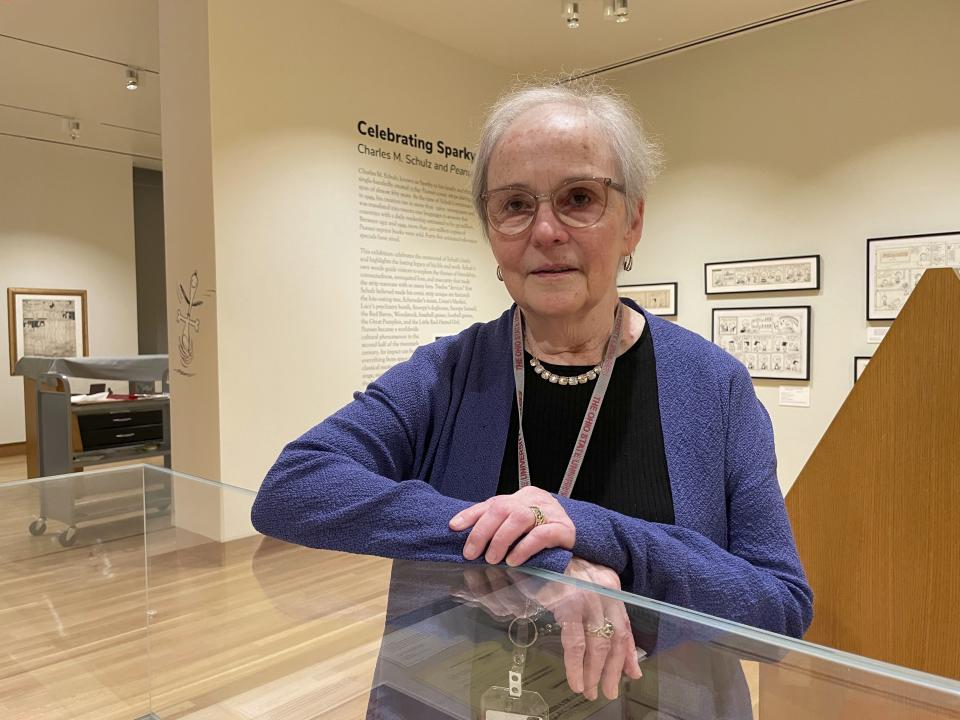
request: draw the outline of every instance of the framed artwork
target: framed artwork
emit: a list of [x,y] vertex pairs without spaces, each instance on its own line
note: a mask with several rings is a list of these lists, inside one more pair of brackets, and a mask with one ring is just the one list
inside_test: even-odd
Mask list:
[[677,296],[678,282],[669,283],[645,284],[635,284],[619,286],[618,291],[621,296],[629,298],[653,315],[664,316],[677,316]]
[[944,267],[960,268],[960,231],[919,235],[867,239],[867,320],[894,320],[926,269]]
[[871,358],[870,356],[855,356],[854,361],[854,382],[856,383],[860,378],[867,366],[867,365]]
[[770,379],[810,380],[810,332],[811,306],[794,306],[790,307],[759,307],[713,308],[712,341],[733,355],[745,365],[753,378]]
[[720,294],[809,290],[820,289],[820,255],[801,256],[711,263],[705,263],[705,295]]
[[71,290],[8,288],[7,293],[10,372],[12,376],[18,360],[24,356],[62,357],[84,356],[89,355],[87,313],[87,295],[85,290]]

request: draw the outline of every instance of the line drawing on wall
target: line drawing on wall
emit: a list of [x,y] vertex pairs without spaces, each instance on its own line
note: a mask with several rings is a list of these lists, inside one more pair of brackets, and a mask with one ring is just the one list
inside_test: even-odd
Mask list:
[[203,305],[203,301],[195,299],[199,283],[198,274],[196,269],[191,276],[189,284],[190,288],[189,295],[182,284],[178,284],[179,294],[178,300],[186,306],[186,313],[179,307],[177,313],[177,323],[183,325],[178,342],[178,350],[181,367],[176,370],[179,374],[190,377],[196,374],[185,370],[191,365],[195,357],[194,335],[200,333],[200,319],[193,316],[195,309]]

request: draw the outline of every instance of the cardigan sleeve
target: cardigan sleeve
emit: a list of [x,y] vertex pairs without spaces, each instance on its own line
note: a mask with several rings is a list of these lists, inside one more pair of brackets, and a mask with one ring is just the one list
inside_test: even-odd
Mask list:
[[[356,393],[352,402],[286,446],[263,481],[250,515],[254,526],[260,533],[305,546],[401,559],[464,563],[463,547],[469,531],[454,532],[447,527],[450,518],[473,503],[446,496],[412,473],[425,453],[430,452],[431,431],[439,404],[449,403],[452,351],[445,354],[432,345],[420,348],[410,360],[391,369],[363,392]],[[562,573],[572,554],[567,550],[549,549],[532,558],[531,565]]]
[[574,554],[618,571],[626,591],[786,635],[801,637],[812,620],[812,594],[800,564],[777,478],[772,425],[765,409],[756,396],[747,371],[738,364],[730,379],[725,406],[725,466],[727,509],[728,547],[723,548],[695,530],[635,519],[587,502],[559,498],[577,528]]

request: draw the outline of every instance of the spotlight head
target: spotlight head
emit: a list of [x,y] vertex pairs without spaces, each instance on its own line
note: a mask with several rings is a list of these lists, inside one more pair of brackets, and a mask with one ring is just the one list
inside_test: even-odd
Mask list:
[[569,29],[574,29],[578,28],[580,23],[579,2],[565,0],[561,0],[561,15]]
[[629,15],[628,0],[613,0],[613,12],[616,23],[623,23],[629,21]]
[[75,141],[79,139],[80,133],[80,121],[73,118],[68,118],[64,120],[66,129],[71,139]]
[[126,71],[126,82],[125,86],[127,90],[134,91],[138,89],[139,85],[139,75],[137,69],[128,67]]

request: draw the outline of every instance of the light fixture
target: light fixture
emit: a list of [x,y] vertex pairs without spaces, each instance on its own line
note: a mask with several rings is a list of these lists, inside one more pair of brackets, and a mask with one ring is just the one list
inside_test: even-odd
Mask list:
[[579,2],[565,0],[561,0],[561,13],[566,25],[570,29],[577,29],[580,23]]
[[614,0],[614,10],[615,22],[622,23],[629,21],[629,15],[628,0]]
[[628,0],[604,0],[603,7],[603,16],[605,20],[613,20],[618,23],[623,23],[629,21],[629,13]]
[[68,133],[71,139],[75,141],[79,139],[80,133],[80,121],[74,118],[64,118],[64,123],[65,129]]
[[125,86],[127,90],[134,91],[138,89],[139,85],[139,75],[137,69],[130,67],[126,68],[126,84]]

